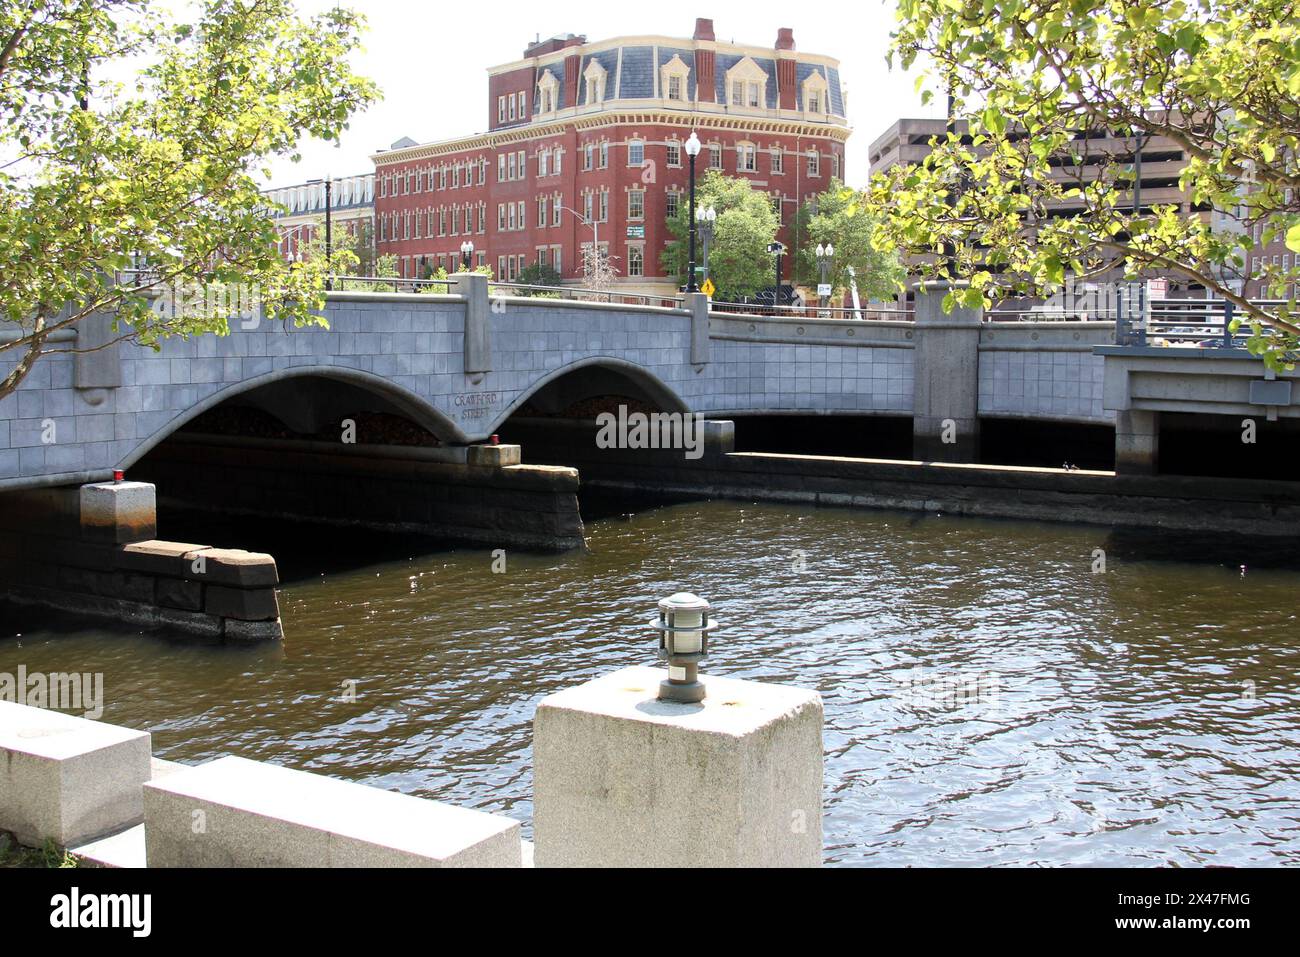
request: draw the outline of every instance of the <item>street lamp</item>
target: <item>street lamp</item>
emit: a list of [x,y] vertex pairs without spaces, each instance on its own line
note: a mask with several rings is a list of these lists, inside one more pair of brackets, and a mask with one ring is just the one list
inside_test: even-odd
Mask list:
[[777,240],[768,245],[767,251],[775,257],[775,277],[776,283],[774,289],[774,309],[780,306],[779,298],[782,281],[782,256],[787,248]]
[[581,221],[585,225],[589,225],[593,230],[593,245],[592,243],[593,256],[598,260],[600,253],[598,239],[598,221],[589,219],[583,214],[574,209],[563,205],[559,205],[558,209],[571,213]]
[[680,703],[699,703],[706,695],[705,685],[698,680],[698,663],[708,655],[708,633],[717,627],[717,623],[710,620],[711,605],[692,593],[680,592],[658,602],[659,618],[651,624],[660,634],[658,655],[668,662],[669,678],[660,684],[658,700]]
[[701,142],[693,129],[690,136],[685,143],[684,147],[689,159],[690,193],[689,199],[690,207],[690,230],[687,292],[693,293],[698,291],[698,284],[696,278],[696,161],[701,149]]
[[710,206],[698,210],[696,214],[699,223],[700,237],[702,242],[703,264],[702,269],[706,280],[709,275],[710,246],[713,237],[717,214],[716,210]]
[[830,244],[823,245],[819,243],[815,250],[820,273],[820,282],[818,291],[821,308],[826,309],[828,305],[828,299],[830,294],[829,273],[834,257],[834,247]]
[[326,291],[332,291],[332,177],[328,177],[323,180],[317,179],[307,181],[309,185],[324,185],[325,207],[325,242],[326,272],[325,287]]
[[470,271],[473,253],[475,248],[472,241],[466,240],[460,245],[462,271],[466,272]]

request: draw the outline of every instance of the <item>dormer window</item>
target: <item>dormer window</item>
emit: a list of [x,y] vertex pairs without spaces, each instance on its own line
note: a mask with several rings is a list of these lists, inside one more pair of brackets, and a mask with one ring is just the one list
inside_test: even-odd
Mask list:
[[660,67],[660,81],[662,96],[666,99],[672,101],[685,101],[687,93],[687,83],[691,68],[676,54],[669,61]]
[[759,109],[765,106],[765,92],[767,88],[768,75],[751,57],[745,56],[727,72],[727,88],[731,91],[730,106],[752,109]]
[[829,89],[826,79],[820,72],[814,71],[805,80],[802,86],[802,96],[804,111],[809,114],[820,116],[830,115],[830,102]]
[[546,114],[553,112],[558,107],[558,84],[554,75],[548,71],[544,71],[538,83],[538,93],[539,113]]
[[586,102],[589,106],[603,102],[605,98],[607,72],[599,61],[592,59],[584,72],[584,77],[586,84]]

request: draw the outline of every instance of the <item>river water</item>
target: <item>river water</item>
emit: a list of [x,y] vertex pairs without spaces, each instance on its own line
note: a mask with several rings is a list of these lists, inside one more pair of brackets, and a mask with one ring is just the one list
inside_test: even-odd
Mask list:
[[158,756],[189,763],[233,753],[530,819],[530,720],[541,696],[613,669],[653,661],[655,601],[678,590],[693,590],[714,603],[721,626],[703,672],[815,687],[825,697],[825,859],[832,865],[1236,865],[1300,863],[1300,562],[1293,548],[1073,526],[719,502],[653,507],[589,520],[589,551],[558,556],[508,554],[499,574],[488,550],[453,550],[337,533],[323,538],[247,523],[201,539],[165,523],[167,537],[268,548],[281,560],[285,643],[250,649],[199,647],[20,610],[0,608],[0,670],[103,672],[107,721],[150,730]]

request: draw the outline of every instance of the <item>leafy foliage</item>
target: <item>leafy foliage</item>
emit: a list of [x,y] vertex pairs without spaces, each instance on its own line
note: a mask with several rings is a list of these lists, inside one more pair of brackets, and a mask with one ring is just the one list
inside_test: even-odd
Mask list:
[[[175,24],[141,0],[35,0],[0,5],[0,156],[12,157],[0,171],[0,329],[0,356],[6,360],[0,398],[14,390],[46,350],[50,335],[97,311],[115,314],[118,336],[154,348],[165,337],[228,332],[226,317],[199,308],[162,316],[151,310],[152,293],[178,285],[257,288],[267,318],[300,324],[321,322],[324,257],[286,265],[278,254],[278,238],[254,176],[275,156],[292,156],[302,135],[335,141],[351,115],[377,98],[376,89],[348,65],[364,20],[342,8],[306,20],[297,16],[292,0],[204,0],[193,23]],[[126,85],[109,79],[137,62],[144,65]],[[142,262],[148,270],[122,274]]]
[[828,278],[838,297],[849,287],[851,267],[861,294],[875,298],[886,298],[894,295],[905,277],[896,252],[883,253],[876,249],[874,238],[879,216],[870,208],[868,193],[854,190],[834,179],[827,190],[818,195],[814,203],[805,204],[799,211],[795,234],[806,239],[797,253],[796,280],[804,285],[815,286],[821,281],[815,248],[820,244],[833,246],[835,253]]
[[[1253,330],[1248,347],[1276,369],[1293,361],[1300,335],[1293,290],[1300,268],[1267,270],[1270,295],[1288,300],[1278,307],[1250,305],[1238,291],[1246,273],[1244,232],[1260,229],[1264,243],[1280,236],[1300,252],[1300,26],[1294,0],[899,0],[894,53],[904,67],[925,61],[954,97],[958,114],[969,123],[970,140],[942,136],[927,162],[877,175],[871,186],[872,205],[883,213],[878,243],[910,255],[925,254],[921,275],[931,278],[948,276],[948,248],[969,287],[951,295],[972,306],[1013,292],[1048,293],[1069,275],[1084,277],[1119,268],[1132,278],[1146,270],[1179,274],[1235,302]],[[1133,146],[1156,136],[1173,140],[1189,160],[1179,182],[1195,208],[1222,213],[1217,223],[1167,204],[1134,213],[1129,195]],[[1093,146],[1106,134],[1127,146],[1107,151]],[[1064,202],[1080,210],[1079,216],[1052,215]]]
[[[717,170],[709,170],[697,184],[697,206],[714,208],[718,213],[709,252],[709,275],[718,289],[716,299],[745,298],[770,285],[773,277],[772,258],[766,247],[775,239],[780,224],[777,213],[769,197],[753,188],[746,178],[729,177]],[[675,216],[668,220],[669,232],[676,238],[665,247],[662,260],[665,270],[676,275],[684,284],[687,271],[689,254],[690,212],[684,202]],[[703,247],[699,244],[696,255],[703,257]]]

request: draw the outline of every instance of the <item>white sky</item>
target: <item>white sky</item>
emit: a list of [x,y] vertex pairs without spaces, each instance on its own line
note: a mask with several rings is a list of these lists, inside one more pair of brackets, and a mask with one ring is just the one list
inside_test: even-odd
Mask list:
[[[302,143],[302,162],[296,165],[285,159],[275,161],[270,186],[284,186],[319,177],[348,175],[372,170],[369,155],[406,135],[421,143],[482,132],[487,127],[487,67],[520,59],[525,48],[536,37],[571,32],[595,41],[633,33],[691,37],[697,15],[713,18],[717,40],[772,48],[780,27],[793,27],[797,50],[837,57],[848,94],[849,120],[855,130],[848,143],[845,177],[850,185],[866,184],[868,144],[899,116],[942,116],[942,96],[922,108],[912,77],[886,67],[885,56],[895,20],[893,0],[823,1],[802,6],[790,0],[659,0],[653,3],[619,0],[586,6],[502,0],[430,3],[425,0],[351,0],[352,7],[365,11],[370,25],[356,67],[378,83],[385,98],[354,119],[338,147],[312,141]],[[304,14],[331,8],[336,0],[297,0]]]

